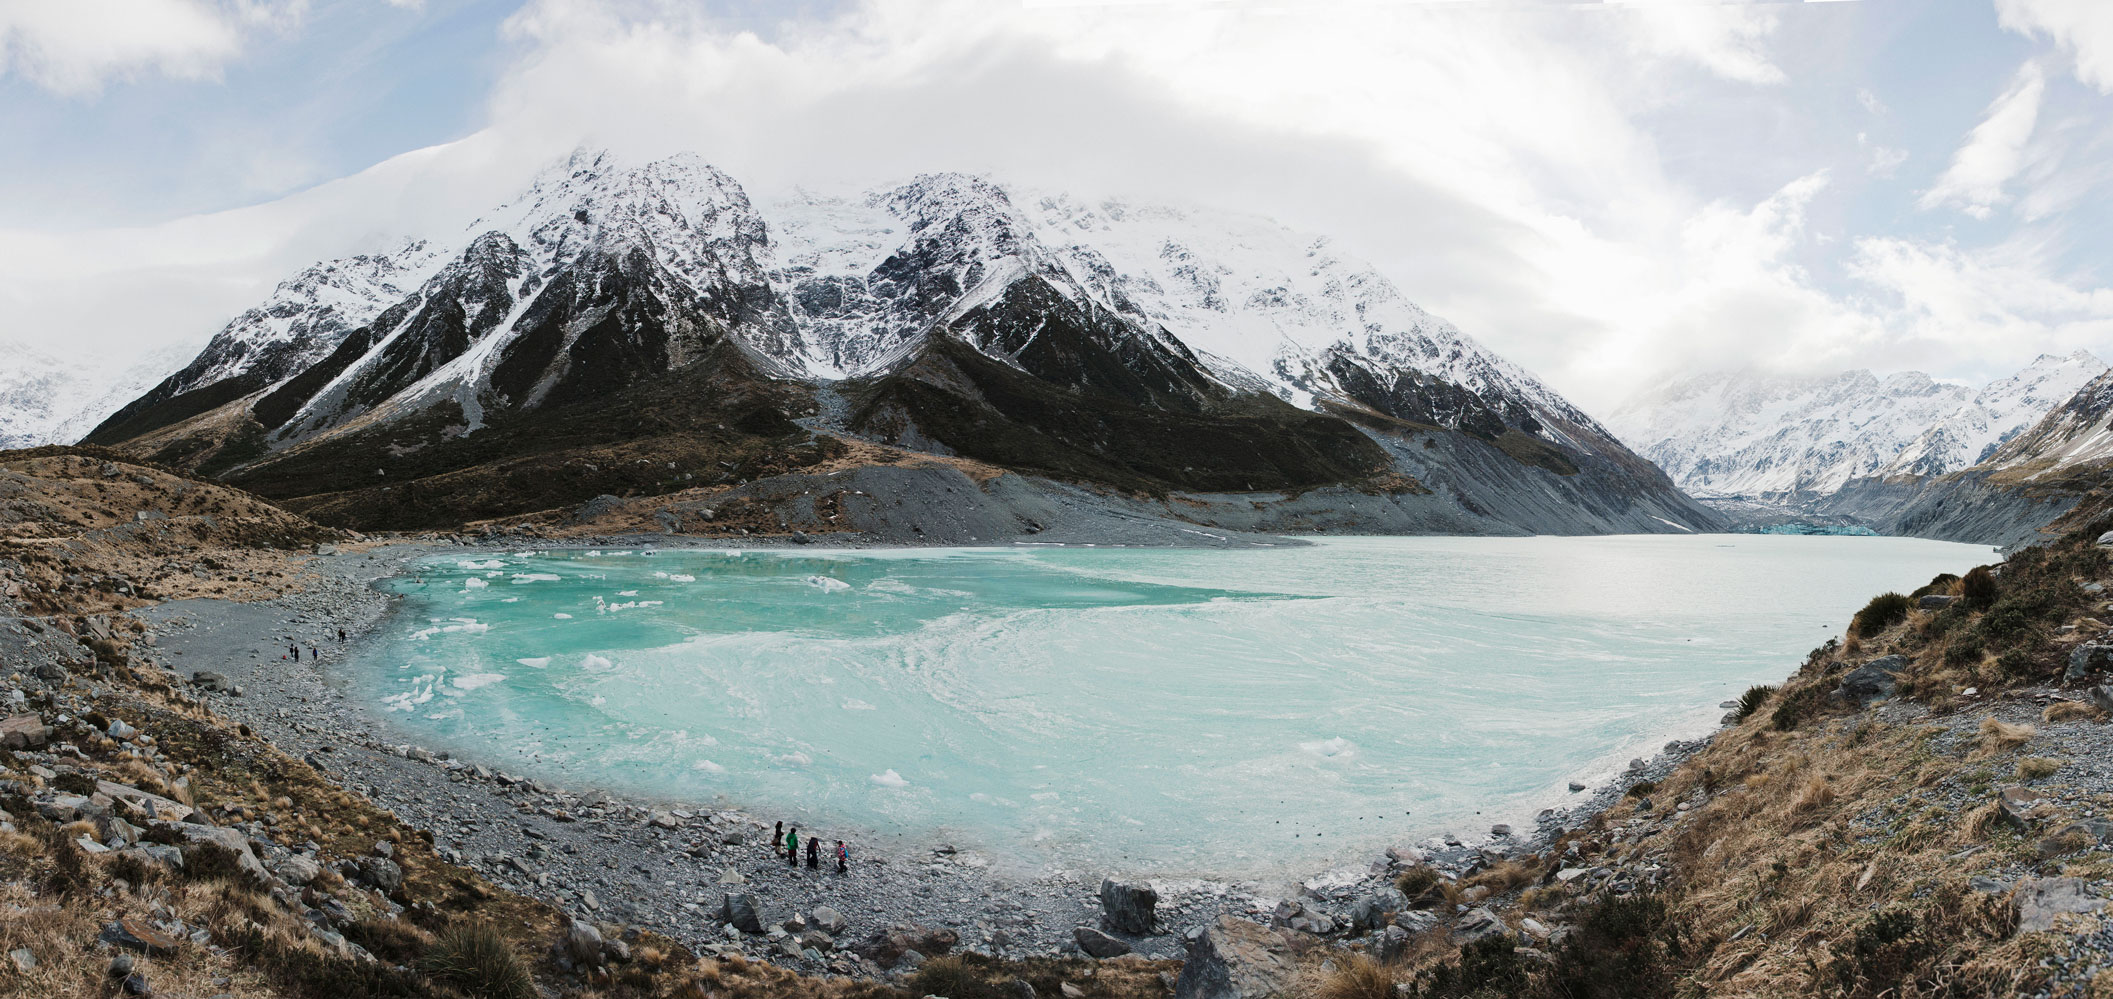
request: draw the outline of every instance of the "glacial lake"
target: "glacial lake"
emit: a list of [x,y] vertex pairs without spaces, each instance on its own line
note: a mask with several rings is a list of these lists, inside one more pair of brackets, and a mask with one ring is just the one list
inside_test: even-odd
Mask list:
[[950,842],[1024,871],[1056,866],[1173,875],[1272,876],[1365,862],[1384,846],[1448,832],[1482,836],[1497,821],[1527,830],[1537,809],[1569,800],[1568,781],[1605,779],[1674,738],[1704,735],[1747,685],[1782,680],[1872,595],[1993,560],[1990,548],[1898,538],[1723,535],[1571,538],[1330,538],[1309,546],[1222,550],[1020,547],[1004,549],[547,551],[427,559],[385,585],[403,597],[379,635],[342,668],[342,681],[384,718],[391,735],[581,791],[594,786],[671,801],[736,805],[828,838],[911,849]]

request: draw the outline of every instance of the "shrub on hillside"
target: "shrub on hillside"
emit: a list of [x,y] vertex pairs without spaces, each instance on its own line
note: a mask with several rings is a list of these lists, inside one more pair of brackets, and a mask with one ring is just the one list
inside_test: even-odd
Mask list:
[[1969,571],[1961,581],[1961,597],[1968,606],[1974,609],[1984,609],[1992,605],[1997,599],[1998,589],[1994,575],[1987,566],[1979,566]]
[[1407,991],[1417,999],[1499,999],[1526,995],[1529,982],[1526,965],[1516,952],[1514,943],[1508,934],[1498,933],[1469,944],[1460,950],[1457,960],[1437,965],[1422,972]]
[[1918,599],[1925,595],[1949,593],[1953,586],[1960,581],[1961,577],[1951,573],[1939,573],[1928,584],[1913,591],[1908,595],[1912,599]]
[[1682,952],[1676,927],[1664,902],[1652,894],[1608,898],[1586,909],[1557,953],[1547,981],[1550,993],[1568,999],[1658,999],[1672,995]]
[[1752,715],[1775,694],[1777,688],[1771,685],[1755,685],[1748,688],[1739,700],[1736,717],[1743,721]]
[[494,926],[484,923],[457,923],[442,931],[426,951],[419,965],[429,977],[479,999],[537,999],[538,993],[527,965]]
[[1893,591],[1872,598],[1863,609],[1854,616],[1850,630],[1855,636],[1872,638],[1905,619],[1913,603],[1906,596]]

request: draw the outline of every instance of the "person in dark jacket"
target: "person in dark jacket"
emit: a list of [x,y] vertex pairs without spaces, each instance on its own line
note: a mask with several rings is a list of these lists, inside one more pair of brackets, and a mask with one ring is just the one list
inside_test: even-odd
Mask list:
[[806,851],[806,865],[809,870],[819,870],[819,855],[818,851],[819,841],[817,837],[811,837],[807,840]]
[[775,856],[781,856],[784,847],[785,837],[784,822],[778,821],[770,844]]

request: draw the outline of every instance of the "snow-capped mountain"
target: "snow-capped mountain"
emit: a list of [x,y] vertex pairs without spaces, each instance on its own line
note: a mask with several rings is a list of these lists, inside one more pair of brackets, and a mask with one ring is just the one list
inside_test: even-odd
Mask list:
[[2113,373],[2102,372],[2025,431],[2008,439],[1980,464],[1980,469],[2019,476],[2028,481],[2058,476],[2076,468],[2100,466],[2113,459]]
[[1684,490],[1701,497],[1795,503],[1832,494],[1860,478],[1939,475],[1974,465],[2107,369],[2105,364],[2086,352],[2063,357],[2043,356],[2019,372],[1976,391],[1911,371],[1881,378],[1864,369],[1827,377],[1788,377],[1746,373],[1709,374],[1680,380],[1626,403],[1609,418],[1623,438],[1665,469]]
[[[234,319],[192,363],[97,428],[91,439],[242,477],[258,489],[334,492],[366,488],[393,473],[369,460],[378,450],[423,475],[572,437],[613,438],[649,411],[648,426],[762,447],[819,405],[814,386],[838,383],[847,406],[822,406],[827,429],[903,446],[954,453],[1021,470],[1139,489],[1272,490],[1360,480],[1412,466],[1450,490],[1472,491],[1400,444],[1409,434],[1458,433],[1485,485],[1508,464],[1549,476],[1558,502],[1592,507],[1579,521],[1645,529],[1712,519],[1553,390],[1406,299],[1385,277],[1320,240],[1250,216],[1023,194],[981,178],[939,173],[850,198],[804,196],[757,207],[734,179],[688,155],[636,166],[584,151],[545,172],[523,193],[456,235],[410,241],[394,252],[322,263],[280,286],[270,301]],[[584,408],[611,427],[584,425]]]
[[0,354],[9,360],[0,373],[0,449],[32,447],[47,444],[69,444],[81,438],[111,414],[170,375],[198,354],[199,346],[194,342],[151,350],[119,368],[94,359],[55,355],[24,344],[0,342]]
[[1851,480],[1876,474],[1921,434],[1970,402],[1973,392],[1964,386],[1938,382],[1919,372],[1903,372],[1882,379],[1863,369],[1825,377],[1776,376],[1754,373],[1712,373],[1678,380],[1623,405],[1609,417],[1621,437],[1665,470],[1681,488],[1698,497],[1787,501],[1835,492]]
[[2042,354],[2021,371],[1990,383],[1952,415],[1936,423],[1910,443],[1878,474],[1882,477],[1939,475],[1969,467],[1989,458],[2000,445],[2028,429],[2076,395],[2079,390],[2108,370],[2107,364],[2085,350],[2062,357]]

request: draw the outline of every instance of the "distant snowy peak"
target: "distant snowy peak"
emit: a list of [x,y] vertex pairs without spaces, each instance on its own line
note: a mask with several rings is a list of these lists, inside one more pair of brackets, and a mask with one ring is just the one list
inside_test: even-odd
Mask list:
[[2094,356],[2082,351],[2063,357],[2044,355],[2020,371],[1976,390],[1910,371],[1881,378],[1862,370],[1822,377],[1790,377],[1743,373],[1719,373],[1690,377],[1633,400],[1613,413],[1612,421],[1630,444],[1663,467],[1683,489],[1697,496],[1779,500],[1828,495],[1858,478],[1939,475],[1966,468],[1993,455],[2000,444],[2027,429],[2108,368]]
[[1939,475],[1974,465],[1992,456],[2001,444],[2029,428],[2109,369],[2107,364],[2085,350],[2065,356],[2042,355],[2019,372],[1988,384],[1969,402],[1910,442],[1879,474],[1884,477],[1907,474],[1922,476]]
[[1996,470],[2022,472],[2037,478],[2071,469],[2113,461],[2113,372],[2106,372],[2093,379],[2031,427],[2000,445],[1982,466]]
[[1903,372],[1882,379],[1863,369],[1832,376],[1802,377],[1744,373],[1713,373],[1682,379],[1629,402],[1612,414],[1611,421],[1627,443],[1661,466],[1686,492],[1703,497],[1782,499],[1833,493],[1851,480],[1876,474],[1923,432],[1971,402],[1971,389],[1937,381],[1920,372]]

